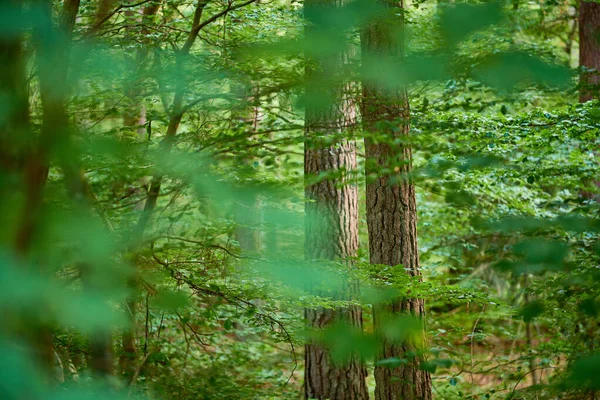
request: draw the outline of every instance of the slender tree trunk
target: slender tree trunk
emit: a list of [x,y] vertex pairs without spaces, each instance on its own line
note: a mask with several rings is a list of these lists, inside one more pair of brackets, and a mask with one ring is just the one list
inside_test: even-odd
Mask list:
[[[133,63],[134,71],[130,84],[125,91],[131,102],[131,106],[124,116],[123,121],[125,126],[135,127],[137,134],[142,136],[144,132],[143,126],[146,122],[145,110],[143,106],[138,106],[142,92],[141,85],[144,79],[143,69],[149,50],[146,46],[149,45],[148,41],[145,36],[149,32],[148,25],[151,24],[157,12],[161,2],[157,1],[149,4],[144,8],[142,19],[142,39],[143,46],[137,49]],[[123,375],[130,379],[134,375],[136,367],[137,352],[136,339],[136,318],[138,282],[137,267],[128,279],[127,285],[131,293],[125,302],[127,321],[127,325],[123,328],[121,336],[122,350],[119,359],[120,369]],[[143,201],[139,203],[143,208]],[[137,262],[133,261],[134,267]]]
[[[417,217],[415,187],[408,179],[411,168],[411,148],[401,141],[408,136],[409,104],[405,88],[384,86],[365,78],[363,85],[363,97],[362,114],[367,135],[365,139],[366,169],[367,178],[366,193],[367,204],[366,209],[369,240],[370,263],[396,266],[401,264],[410,276],[420,276],[417,242]],[[393,63],[401,62],[403,55],[402,31],[403,27],[402,2],[381,1],[381,15],[368,22],[361,33],[361,45],[364,64],[381,61]],[[407,364],[393,368],[375,365],[376,390],[375,399],[382,400],[432,399],[430,374],[420,369],[420,358],[416,357]],[[378,359],[409,358],[408,354],[417,350],[417,344],[409,340],[402,342],[393,341],[381,334],[380,327],[388,315],[411,315],[421,319],[424,315],[424,303],[422,299],[399,299],[388,304],[374,307],[374,325],[382,343]],[[383,140],[377,141],[368,136],[374,133],[383,135]],[[384,168],[392,172],[381,175]]]
[[[355,256],[358,248],[358,188],[345,177],[336,177],[312,183],[316,176],[323,173],[342,174],[356,170],[356,144],[351,140],[339,138],[332,144],[325,144],[321,136],[340,134],[354,126],[356,119],[356,106],[350,90],[350,85],[344,82],[340,73],[348,62],[348,48],[309,62],[306,72],[307,86],[306,90],[304,171],[307,182],[305,188],[305,257],[307,261],[345,261],[351,266],[349,258]],[[369,399],[365,381],[366,369],[359,358],[353,355],[344,365],[335,365],[327,349],[323,344],[311,342],[305,345],[305,398],[341,400],[346,399]],[[335,310],[321,308],[304,310],[308,327],[315,329],[325,328],[337,321],[342,321],[355,329],[362,329],[362,312],[360,307],[353,306]],[[308,0],[305,4],[308,22],[306,34],[308,40],[318,40],[321,35],[333,34],[339,35],[340,43],[347,43],[344,33],[334,32],[318,23],[311,24],[314,13],[323,12],[335,12],[335,8],[342,5],[344,1],[330,1],[327,5],[330,9],[323,9],[323,3],[316,0]],[[351,283],[347,293],[337,294],[338,298],[350,299],[357,289]]]
[[235,237],[239,244],[242,250],[252,253],[260,253],[262,246],[262,233],[260,229],[261,221],[261,199],[258,193],[243,194],[240,199],[236,200],[235,211],[235,219],[238,224],[235,230]]
[[136,132],[142,137],[146,131],[143,126],[146,122],[146,114],[145,107],[139,103],[144,76],[143,72],[146,59],[149,53],[149,41],[146,36],[150,33],[148,26],[152,24],[160,6],[161,1],[155,1],[145,6],[142,14],[141,45],[136,51],[132,61],[132,66],[134,70],[131,80],[125,91],[126,96],[130,99],[131,105],[124,115],[123,120],[124,125],[130,127],[136,127]]
[[[170,153],[172,147],[185,110],[183,108],[183,103],[185,87],[185,82],[183,78],[183,66],[196,39],[200,30],[200,23],[204,9],[208,4],[209,0],[198,0],[195,11],[191,29],[184,44],[176,55],[176,63],[175,67],[178,75],[178,82],[171,108],[171,113],[165,137],[162,144],[164,154]],[[141,239],[156,205],[162,183],[162,175],[155,175],[151,182],[149,191],[144,210],[138,221],[137,227],[136,238]]]
[[596,71],[590,72],[582,72],[580,82],[581,86],[579,99],[582,103],[592,99],[598,99],[600,79],[600,4],[593,2],[580,0],[579,7],[579,65],[587,69],[593,69]]
[[[162,144],[164,153],[170,153],[180,123],[184,112],[183,107],[183,99],[185,87],[182,74],[184,61],[187,57],[191,48],[197,37],[199,32],[196,28],[200,23],[204,9],[210,0],[198,0],[195,11],[191,29],[182,48],[177,55],[176,67],[180,82],[177,87],[172,105],[167,132]],[[130,325],[129,329],[125,329],[122,336],[123,354],[123,371],[128,376],[132,374],[137,351],[135,343],[135,299],[129,297],[127,304]],[[137,245],[137,241],[141,240],[156,206],[162,183],[162,175],[154,175],[143,210],[138,221],[134,235],[133,245]],[[150,19],[157,10],[149,10],[146,17]],[[130,287],[135,285],[136,276],[131,278]],[[146,53],[140,56],[139,62],[146,57]]]
[[[234,205],[234,216],[237,224],[234,234],[242,250],[252,253],[259,253],[262,249],[262,233],[260,227],[262,222],[261,209],[261,198],[259,193],[242,190],[241,195],[236,197],[236,201]],[[259,87],[252,83],[247,86],[240,86],[238,83],[237,93],[241,99],[241,103],[233,109],[231,118],[233,123],[242,127],[242,131],[246,134],[248,143],[252,143],[256,139],[256,135],[261,118],[260,111]],[[253,164],[257,158],[251,155],[247,155],[242,158],[242,168],[248,171],[249,177],[252,177]]]

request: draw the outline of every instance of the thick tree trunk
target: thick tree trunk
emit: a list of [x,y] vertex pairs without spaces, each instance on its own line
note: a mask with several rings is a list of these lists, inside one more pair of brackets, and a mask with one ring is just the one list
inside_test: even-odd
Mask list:
[[[365,145],[367,182],[366,189],[367,205],[366,209],[369,239],[370,263],[394,266],[401,264],[410,276],[420,276],[417,242],[417,221],[415,187],[408,179],[411,168],[411,148],[402,142],[402,138],[408,135],[409,104],[405,88],[380,85],[367,79],[363,83],[363,101],[362,114],[367,135]],[[399,63],[403,57],[402,28],[402,3],[392,2],[382,2],[383,14],[368,23],[361,33],[361,44],[364,63],[382,61]],[[420,361],[418,357],[407,364],[394,368],[375,366],[375,399],[390,400],[432,399],[430,374],[420,369]],[[391,303],[375,307],[374,318],[376,333],[387,315],[410,315],[420,318],[424,317],[424,304],[422,299],[399,299]],[[408,340],[401,343],[391,341],[381,335],[382,346],[377,359],[408,358],[407,353],[417,351],[416,345]],[[385,140],[376,141],[367,136],[374,133],[384,134]],[[380,173],[383,168],[394,172],[385,174]]]
[[580,102],[585,102],[589,100],[599,98],[600,70],[600,4],[593,2],[580,0],[579,7],[579,66],[596,70],[592,72],[582,72],[581,77]]
[[[353,126],[356,120],[356,106],[350,91],[350,85],[343,83],[343,77],[339,75],[348,61],[348,50],[340,51],[316,60],[310,60],[311,64],[307,69],[307,97],[305,115],[305,176],[308,181],[305,190],[306,203],[305,210],[305,257],[307,261],[345,261],[351,266],[349,258],[355,256],[358,248],[358,188],[345,177],[338,176],[313,183],[309,182],[321,173],[343,174],[356,170],[356,145],[352,140],[337,139],[334,144],[325,144],[318,136],[343,133]],[[308,343],[305,347],[305,398],[341,400],[346,399],[369,399],[365,382],[366,370],[359,357],[352,356],[344,365],[335,365],[326,347],[318,343]],[[342,321],[355,329],[362,329],[362,311],[360,307],[348,307],[335,310],[319,308],[305,310],[305,318],[309,327],[315,329],[325,328],[337,321]],[[324,5],[316,0],[305,1],[306,14],[318,12],[334,12],[335,8],[342,5],[342,1],[331,1],[329,10],[309,8]],[[311,24],[306,29],[307,38],[314,40],[327,33],[327,27]],[[334,294],[336,297],[350,299],[357,289],[351,283],[347,293]],[[339,32],[328,32],[339,36],[341,43],[347,42],[344,34]]]
[[[35,31],[37,45],[37,57],[43,113],[39,149],[39,154],[43,155],[42,159],[47,159],[49,154],[58,149],[57,145],[63,145],[70,140],[70,128],[65,105],[68,92],[68,72],[71,38],[80,4],[80,0],[67,0],[63,4],[59,20],[60,24],[56,30],[52,29],[51,23],[41,24],[41,28]],[[112,374],[113,366],[111,329],[106,328],[93,333],[90,337],[90,362],[92,371],[100,376]],[[68,157],[58,157],[58,164],[64,173],[68,192],[74,202],[84,204],[87,198],[87,189],[84,181],[81,176],[76,156]],[[86,291],[103,293],[90,276],[89,265],[82,265],[82,280]],[[47,21],[52,21],[52,2],[45,0],[41,5]],[[42,164],[46,175],[48,171],[48,162]]]
[[[48,174],[50,154],[64,143],[67,120],[64,104],[67,82],[68,57],[71,37],[79,5],[79,0],[66,0],[59,15],[59,25],[55,30],[52,23],[52,1],[40,0],[37,5],[40,10],[41,21],[35,26],[33,34],[36,50],[36,61],[39,78],[43,113],[41,131],[37,141],[27,141],[24,157],[25,205],[17,233],[16,246],[17,253],[24,257],[28,256],[37,232],[43,204],[43,194]],[[52,376],[55,362],[52,329],[47,323],[40,323],[30,334],[31,346],[36,352],[41,364]],[[71,164],[63,160],[62,167],[67,177],[67,189],[72,190],[75,184],[70,178]],[[19,114],[19,119],[24,123],[28,111],[25,106]],[[44,305],[40,305],[40,313],[45,313]],[[39,272],[42,276],[45,272],[41,267]],[[23,81],[17,80],[15,84],[21,85]],[[24,137],[32,138],[26,131]],[[27,97],[18,97],[22,102]],[[26,90],[20,94],[26,96]]]
[[112,339],[110,330],[106,330],[104,331],[99,331],[92,334],[90,338],[90,363],[91,369],[97,376],[104,377],[112,375],[114,369],[112,345]]
[[[580,85],[579,102],[583,103],[593,99],[600,99],[600,4],[594,2],[579,0],[579,65],[583,70],[580,76]],[[597,191],[582,191],[581,196],[586,199],[598,199]],[[593,184],[600,189],[600,182],[597,181]],[[595,70],[588,72],[584,70]]]
[[[16,253],[22,256],[26,255],[31,244],[37,218],[42,188],[45,181],[45,176],[39,176],[40,167],[37,158],[37,146],[34,136],[31,131],[28,97],[25,75],[25,62],[22,50],[22,35],[5,35],[0,35],[0,92],[4,94],[10,107],[5,107],[7,115],[0,120],[0,167],[8,174],[13,173],[21,175],[22,187],[26,199],[20,221],[16,228],[14,248]],[[0,2],[0,11],[8,14],[13,12],[19,17],[22,12],[20,2],[5,0]]]

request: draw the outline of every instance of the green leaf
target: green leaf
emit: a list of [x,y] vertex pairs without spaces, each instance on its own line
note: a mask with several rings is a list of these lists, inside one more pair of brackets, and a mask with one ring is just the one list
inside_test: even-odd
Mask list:
[[566,67],[546,62],[537,57],[521,52],[514,51],[491,55],[475,72],[475,76],[485,84],[501,90],[506,90],[510,91],[515,90],[518,85],[540,84],[555,87],[563,87],[570,84],[571,75],[570,70]]
[[598,303],[593,299],[586,299],[580,302],[578,306],[578,307],[581,312],[587,316],[592,317],[594,317],[598,315],[599,307]]
[[171,311],[186,307],[190,304],[189,294],[182,291],[167,291],[163,292],[159,292],[156,297],[152,301],[152,305],[160,309],[167,310]]
[[573,362],[569,369],[570,374],[564,382],[570,387],[579,389],[583,388],[596,390],[600,389],[600,381],[597,376],[600,376],[600,354],[594,354],[582,357]]
[[394,358],[383,359],[376,362],[375,364],[379,366],[382,366],[390,368],[395,368],[404,365],[408,364],[408,360],[406,359],[402,359],[394,357]]
[[440,16],[440,27],[443,38],[451,45],[455,45],[472,33],[486,28],[492,25],[500,22],[503,18],[502,2],[498,1],[492,1],[481,4],[473,4],[461,3],[444,7]]
[[524,306],[519,313],[519,316],[522,317],[524,322],[531,322],[535,318],[542,314],[546,306],[540,301],[533,301]]
[[420,365],[420,369],[428,372],[433,374],[436,370],[438,366],[438,365],[432,362],[422,362]]

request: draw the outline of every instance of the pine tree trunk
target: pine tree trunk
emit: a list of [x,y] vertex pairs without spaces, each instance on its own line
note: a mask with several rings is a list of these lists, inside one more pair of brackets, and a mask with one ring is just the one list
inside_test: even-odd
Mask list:
[[600,4],[593,2],[581,0],[579,4],[579,65],[588,69],[595,69],[595,72],[582,72],[581,76],[580,101],[582,103],[592,99],[596,99],[600,97],[598,94],[600,79]]
[[[411,169],[412,152],[409,146],[395,139],[408,136],[409,104],[405,88],[385,86],[366,79],[363,83],[363,101],[362,114],[366,133],[365,144],[367,184],[366,189],[367,205],[366,209],[369,240],[370,263],[394,266],[401,264],[410,276],[420,276],[417,242],[417,220],[415,186],[407,179]],[[369,22],[361,33],[361,42],[363,61],[368,70],[368,63],[380,61],[400,63],[403,56],[401,3],[382,2],[385,13]],[[430,374],[420,369],[420,361],[418,357],[407,364],[397,367],[375,366],[375,399],[387,400],[432,399]],[[424,317],[424,303],[422,299],[400,299],[374,308],[374,321],[376,333],[385,314],[410,315],[420,318]],[[417,350],[416,345],[408,340],[398,344],[382,337],[382,346],[376,359],[407,358],[407,353]],[[382,142],[372,140],[368,135],[375,132],[383,134],[387,140]],[[391,174],[381,175],[382,168],[390,168]]]
[[[343,133],[353,126],[356,120],[356,106],[351,94],[349,84],[339,83],[344,78],[338,75],[348,61],[348,51],[343,50],[316,60],[311,60],[306,72],[307,79],[305,121],[305,177],[309,180],[324,172],[356,171],[356,144],[351,140],[339,139],[333,144],[324,144],[320,136]],[[358,247],[358,188],[349,182],[347,177],[334,177],[317,183],[307,182],[305,189],[306,204],[305,209],[305,257],[307,261],[343,261],[356,255]],[[346,399],[369,399],[365,381],[366,369],[358,357],[352,356],[345,364],[334,364],[326,347],[318,343],[308,343],[305,347],[305,398],[341,400]],[[306,324],[313,329],[325,328],[335,321],[341,321],[356,329],[362,329],[362,311],[360,307],[348,307],[340,309],[305,309]],[[327,32],[327,27],[309,23],[306,29],[307,38],[318,41],[321,34],[340,34],[340,44],[346,41],[344,35],[337,32]],[[310,7],[324,6],[317,0],[310,0],[304,3],[307,17],[316,11]],[[350,299],[357,289],[354,284],[350,284],[346,293],[334,294],[338,298]],[[326,4],[332,8],[326,11],[322,8],[315,12],[330,12],[343,4],[339,1]]]

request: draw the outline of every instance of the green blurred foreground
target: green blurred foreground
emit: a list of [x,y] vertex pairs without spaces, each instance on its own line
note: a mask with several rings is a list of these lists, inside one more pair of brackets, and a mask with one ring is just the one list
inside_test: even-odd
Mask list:
[[[331,372],[352,364],[367,387],[360,397],[340,388],[334,399],[419,399],[415,383],[397,378],[398,370],[432,378],[424,384],[436,399],[595,399],[600,388],[600,284],[599,155],[600,107],[595,70],[600,68],[600,4],[573,0],[455,2],[420,0],[400,4],[377,0],[333,1],[109,0],[0,0],[0,310],[0,399],[297,399],[310,397],[308,354],[324,352]],[[414,266],[376,260],[372,237],[405,238],[400,222],[374,229],[370,185],[382,181],[381,194],[389,187],[416,189],[418,257]],[[321,196],[323,187],[336,198],[349,190],[354,216],[339,217]],[[323,160],[340,150],[355,153],[356,160],[336,167]],[[424,312],[398,312],[395,305],[424,304]],[[404,261],[407,249],[391,246],[390,255]],[[352,234],[352,249],[336,249]],[[383,148],[389,153],[375,161],[372,151]],[[385,99],[386,104],[369,104],[371,96]]]

